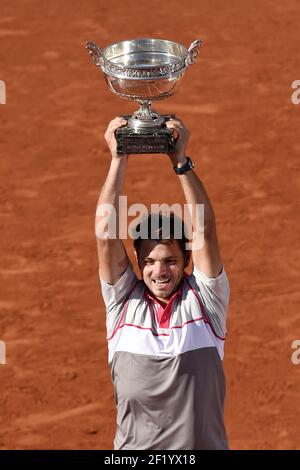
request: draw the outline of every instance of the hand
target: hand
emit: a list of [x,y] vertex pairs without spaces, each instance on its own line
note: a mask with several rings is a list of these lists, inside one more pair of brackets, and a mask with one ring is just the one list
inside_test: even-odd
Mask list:
[[126,125],[127,124],[127,120],[122,117],[119,116],[110,121],[110,122],[104,135],[107,144],[111,153],[113,159],[114,158],[118,158],[128,157],[128,155],[124,154],[118,154],[117,151],[117,144],[115,136],[115,131],[119,128]]
[[176,117],[176,118],[170,120],[166,122],[166,127],[171,128],[169,129],[174,129],[175,133],[175,150],[173,154],[168,154],[174,165],[181,163],[186,163],[186,150],[188,142],[190,137],[190,133],[189,131],[180,119]]

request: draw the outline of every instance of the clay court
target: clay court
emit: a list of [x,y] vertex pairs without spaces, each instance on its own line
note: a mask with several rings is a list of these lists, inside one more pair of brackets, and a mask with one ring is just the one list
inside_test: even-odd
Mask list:
[[[300,366],[292,363],[292,342],[300,337],[299,304],[299,201],[299,136],[300,106],[292,103],[292,82],[300,78],[300,8],[298,0],[229,0],[153,2],[127,0],[113,3],[102,0],[73,0],[44,2],[32,0],[22,2],[3,0],[1,4],[0,27],[0,79],[6,83],[6,105],[0,105],[1,224],[0,307],[0,339],[6,343],[6,365],[0,365],[0,449],[111,449],[115,430],[114,399],[107,360],[104,306],[100,295],[94,225],[95,206],[111,159],[102,136],[110,120],[121,113],[132,113],[138,106],[111,94],[84,47],[86,41],[95,41],[101,47],[126,39],[145,37],[168,39],[188,45],[198,37],[205,41],[199,59],[188,71],[177,95],[154,106],[162,113],[176,113],[191,131],[189,150],[214,205],[223,260],[231,283],[231,298],[224,366],[227,378],[227,397],[225,414],[230,445],[234,449],[300,449],[299,427],[300,405]],[[166,155],[130,156],[125,192],[129,197],[128,203],[184,203],[179,183]],[[125,246],[133,254],[130,239]]]

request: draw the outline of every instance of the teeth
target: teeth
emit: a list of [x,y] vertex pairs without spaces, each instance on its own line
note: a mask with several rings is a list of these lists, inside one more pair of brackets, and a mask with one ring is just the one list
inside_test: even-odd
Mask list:
[[156,280],[153,282],[160,284],[165,284],[169,282],[169,280],[159,281],[161,280]]

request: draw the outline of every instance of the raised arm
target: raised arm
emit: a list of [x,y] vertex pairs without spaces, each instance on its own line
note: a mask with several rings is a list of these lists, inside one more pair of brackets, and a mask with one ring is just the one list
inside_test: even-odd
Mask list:
[[[197,269],[204,273],[207,277],[217,277],[220,273],[222,269],[222,262],[218,245],[215,218],[213,208],[203,184],[193,170],[190,170],[184,174],[178,176],[185,196],[186,202],[191,205],[191,214],[193,229],[193,238],[194,242],[192,252],[193,262]],[[167,126],[175,130],[178,135],[174,153],[169,155],[174,165],[181,168],[186,162],[186,149],[190,135],[189,131],[180,120],[177,118],[167,122]],[[200,227],[196,222],[196,212],[195,208],[196,204],[204,204],[204,227]],[[199,250],[199,239],[203,238],[204,234],[204,245]]]
[[105,134],[105,138],[111,153],[112,159],[107,177],[100,194],[97,207],[95,222],[95,229],[97,244],[100,276],[106,282],[113,285],[118,281],[127,268],[129,262],[123,242],[118,238],[119,228],[119,198],[123,188],[128,157],[127,155],[118,155],[114,131],[119,127],[126,125],[126,120],[120,117],[117,117],[110,122]]

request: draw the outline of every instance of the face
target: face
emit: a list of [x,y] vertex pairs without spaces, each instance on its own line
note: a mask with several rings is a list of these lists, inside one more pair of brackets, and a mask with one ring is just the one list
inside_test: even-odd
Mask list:
[[158,241],[152,240],[142,240],[140,250],[138,261],[142,276],[145,283],[151,292],[155,296],[162,302],[167,303],[181,281],[183,277],[185,265],[184,256],[176,241],[172,240],[167,244],[163,244]]

